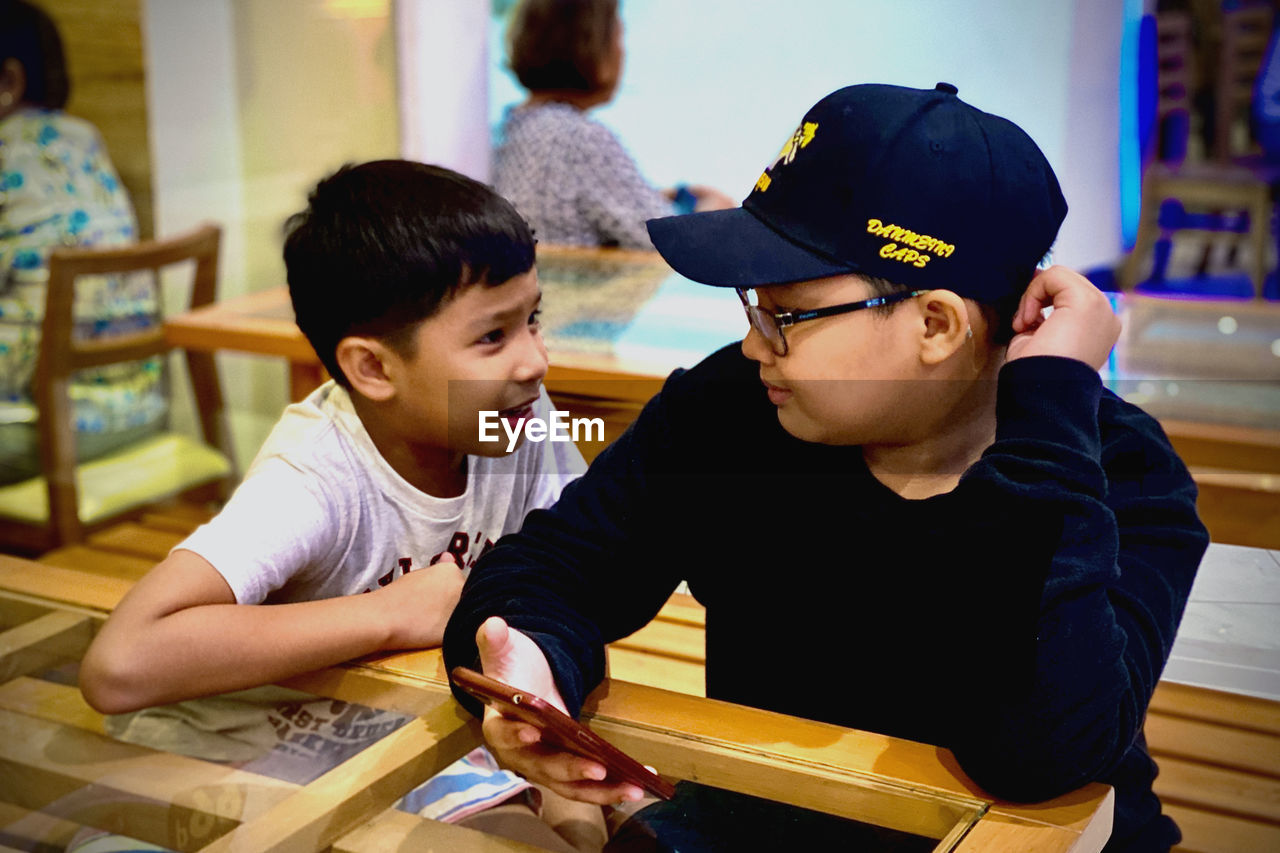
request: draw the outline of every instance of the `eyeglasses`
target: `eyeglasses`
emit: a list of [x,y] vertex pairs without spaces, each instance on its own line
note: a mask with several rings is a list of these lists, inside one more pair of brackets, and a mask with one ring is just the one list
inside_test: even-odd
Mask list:
[[742,302],[750,324],[766,341],[777,356],[787,356],[789,349],[783,328],[805,321],[898,303],[926,292],[925,290],[905,291],[855,302],[798,312],[773,313],[749,301],[746,290],[738,288],[737,292]]

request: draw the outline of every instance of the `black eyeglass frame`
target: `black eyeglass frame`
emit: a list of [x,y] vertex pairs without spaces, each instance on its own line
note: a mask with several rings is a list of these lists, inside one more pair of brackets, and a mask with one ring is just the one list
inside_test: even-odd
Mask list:
[[[929,291],[927,290],[902,291],[890,295],[873,297],[865,300],[803,311],[774,313],[749,302],[747,292],[753,288],[735,288],[744,307],[750,326],[756,329],[769,344],[776,355],[783,357],[789,353],[789,346],[783,329],[801,322],[902,302]],[[776,339],[765,325],[765,318],[772,322]]]

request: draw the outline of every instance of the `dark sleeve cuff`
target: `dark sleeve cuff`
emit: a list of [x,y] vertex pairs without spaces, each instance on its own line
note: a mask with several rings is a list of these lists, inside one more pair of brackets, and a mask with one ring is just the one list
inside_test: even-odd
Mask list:
[[1076,450],[1096,460],[1101,458],[1101,442],[1098,421],[1098,408],[1102,393],[1102,384],[1099,374],[1085,363],[1075,359],[1053,356],[1035,356],[1009,362],[1001,369],[998,380],[996,441],[1028,439],[1055,444]]

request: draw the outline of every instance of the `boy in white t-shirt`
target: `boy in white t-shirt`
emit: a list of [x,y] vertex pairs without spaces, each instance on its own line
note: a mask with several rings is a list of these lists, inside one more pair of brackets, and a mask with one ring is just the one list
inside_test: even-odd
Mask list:
[[[380,161],[342,169],[317,185],[306,209],[289,220],[284,252],[296,320],[333,378],[301,402],[288,407],[225,508],[171,552],[123,598],[84,657],[79,683],[89,703],[106,714],[115,736],[305,782],[407,721],[404,716],[266,687],[287,677],[376,652],[437,646],[470,566],[503,534],[518,529],[528,511],[548,506],[586,466],[572,442],[525,442],[508,454],[506,441],[481,441],[480,412],[495,410],[511,430],[529,416],[549,419],[550,403],[541,385],[548,361],[538,322],[540,297],[531,231],[512,206],[485,186],[449,170],[405,161]],[[499,803],[518,804],[529,785],[477,751],[407,797],[402,807],[440,819],[461,820]],[[515,836],[557,849],[546,824],[521,818]]]

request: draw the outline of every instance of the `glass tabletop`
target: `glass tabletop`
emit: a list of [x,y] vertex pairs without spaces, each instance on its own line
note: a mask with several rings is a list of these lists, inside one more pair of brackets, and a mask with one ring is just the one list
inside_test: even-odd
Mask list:
[[[108,834],[142,842],[128,849],[211,850],[384,850],[418,842],[442,849],[525,849],[424,815],[411,795],[424,781],[480,745],[478,724],[451,699],[438,652],[426,651],[356,662],[294,679],[287,684],[168,706],[144,715],[105,717],[87,706],[76,685],[77,663],[106,614],[100,611],[0,590],[0,845],[19,850],[61,850]],[[657,827],[722,836],[750,816],[770,816],[814,837],[861,839],[869,850],[967,850],[964,840],[980,826],[999,827],[1002,809],[947,767],[933,747],[615,681],[593,694],[583,719],[602,736],[678,783],[678,798],[633,822],[630,831],[644,833]],[[1065,807],[1073,821],[1109,824],[1110,799],[1105,787],[1095,790]],[[1051,829],[1067,839],[1082,832],[1067,821]]]

